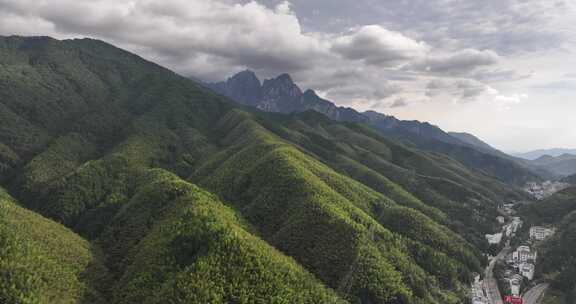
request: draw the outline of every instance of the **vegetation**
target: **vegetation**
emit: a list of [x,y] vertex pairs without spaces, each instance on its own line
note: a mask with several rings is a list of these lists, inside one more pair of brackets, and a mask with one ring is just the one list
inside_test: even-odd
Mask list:
[[90,248],[90,244],[66,228],[19,206],[4,190],[0,188],[0,302],[5,303],[76,303],[93,292],[82,274],[88,269],[94,258]]
[[573,303],[576,299],[576,188],[572,187],[559,192],[543,201],[525,207],[522,212],[526,214],[532,223],[550,225],[554,225],[557,230],[556,234],[541,247],[545,251],[539,256],[543,257],[541,263],[543,272],[552,279],[552,286],[553,290],[548,297],[552,304],[552,298],[559,303]]
[[[334,122],[315,112],[287,115],[266,113],[235,107],[227,100],[185,78],[100,41],[86,39],[59,41],[48,38],[0,37],[0,182],[19,201],[18,205],[4,193],[1,241],[20,245],[3,248],[1,261],[9,274],[22,264],[31,278],[2,276],[10,290],[0,292],[15,303],[87,303],[427,303],[462,303],[473,272],[480,272],[485,262],[482,252],[488,248],[483,234],[495,231],[498,201],[523,197],[492,177],[470,169],[444,155],[424,152],[387,139],[366,125]],[[20,225],[22,214],[40,224]]]

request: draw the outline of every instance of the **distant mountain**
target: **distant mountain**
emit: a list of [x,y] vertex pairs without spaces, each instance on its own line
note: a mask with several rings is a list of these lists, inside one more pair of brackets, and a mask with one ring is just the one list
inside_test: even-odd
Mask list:
[[560,156],[563,154],[571,154],[576,155],[576,149],[554,148],[552,149],[543,149],[537,150],[521,153],[512,153],[512,155],[518,157],[530,160],[534,160],[545,155],[548,155],[554,157]]
[[223,82],[207,84],[208,87],[220,93],[241,104],[255,107],[263,111],[284,113],[301,112],[308,110],[315,110],[335,120],[360,122],[368,119],[353,109],[337,106],[332,102],[325,100],[320,97],[312,90],[307,90],[304,92],[296,85],[288,74],[283,74],[275,78],[265,80],[262,84],[253,71],[242,71]]
[[554,174],[558,176],[566,176],[576,174],[576,155],[566,153],[561,155],[557,156],[544,155],[534,160],[530,161],[531,166],[545,170]]
[[540,178],[537,173],[533,172],[525,165],[504,153],[492,148],[472,135],[459,133],[449,134],[438,127],[426,122],[400,120],[392,116],[373,111],[369,111],[361,113],[351,108],[339,107],[332,102],[321,98],[312,90],[302,91],[293,81],[289,75],[284,74],[272,79],[267,79],[262,84],[253,71],[243,71],[229,78],[224,82],[205,84],[207,86],[241,104],[252,106],[264,111],[285,113],[302,112],[309,110],[314,110],[338,121],[366,123],[387,136],[428,151],[442,153],[459,161],[470,168],[484,172],[510,184],[521,185],[528,181],[536,180]]
[[562,179],[563,182],[569,183],[575,185],[576,185],[576,174],[575,174],[568,176]]
[[[465,303],[473,273],[482,272],[488,247],[484,234],[498,231],[498,206],[502,201],[526,199],[526,195],[485,172],[507,167],[509,162],[464,146],[444,142],[436,138],[458,142],[430,124],[399,121],[393,118],[347,111],[296,87],[287,75],[259,84],[254,79],[225,86],[241,88],[246,84],[262,91],[242,90],[245,104],[255,95],[263,109],[291,111],[302,105],[313,105],[317,109],[288,114],[265,112],[241,105],[175,73],[101,41],[89,39],[59,41],[48,37],[0,37],[0,274],[0,303],[199,303]],[[477,161],[486,171],[476,170],[432,149],[453,150],[455,155]],[[410,147],[361,122],[354,122],[354,117],[396,132]],[[317,108],[339,119],[328,119]],[[413,142],[430,149],[420,149]]]

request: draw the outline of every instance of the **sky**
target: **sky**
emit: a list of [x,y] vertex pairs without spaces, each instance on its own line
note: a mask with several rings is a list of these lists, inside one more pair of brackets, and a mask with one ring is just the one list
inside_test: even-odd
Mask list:
[[254,70],[262,79],[288,72],[303,89],[310,88],[337,104],[362,110],[373,110],[405,119],[432,122],[447,131],[468,132],[507,152],[557,147],[576,148],[576,128],[574,122],[576,105],[576,1],[566,0],[248,0],[0,0],[0,35],[46,35],[61,39],[89,37],[104,40],[133,52],[185,75],[208,81],[218,81],[246,69]]

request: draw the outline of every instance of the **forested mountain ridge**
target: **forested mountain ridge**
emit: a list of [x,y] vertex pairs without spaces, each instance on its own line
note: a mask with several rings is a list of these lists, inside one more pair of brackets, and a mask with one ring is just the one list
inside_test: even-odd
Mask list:
[[470,136],[464,138],[456,133],[450,134],[435,126],[425,122],[400,120],[392,116],[372,111],[368,111],[361,113],[351,108],[339,107],[332,102],[319,97],[314,91],[309,89],[304,92],[296,85],[288,74],[283,74],[275,78],[260,81],[253,71],[242,71],[222,82],[204,84],[207,86],[241,104],[257,108],[268,112],[291,113],[312,110],[319,112],[335,120],[347,122],[360,122],[368,124],[386,136],[393,138],[423,150],[445,154],[467,166],[472,169],[482,171],[512,185],[523,186],[526,182],[538,180],[540,173],[532,172],[522,160],[511,157],[486,145],[478,145],[479,139],[471,143]]
[[[2,220],[0,242],[31,248],[27,257],[9,250],[0,251],[0,273],[15,273],[15,266],[26,268],[30,277],[0,276],[0,294],[14,303],[443,303],[462,303],[472,272],[480,272],[483,264],[484,234],[496,230],[497,204],[504,199],[522,199],[522,194],[490,176],[468,168],[444,155],[420,151],[386,138],[365,124],[336,122],[314,111],[285,115],[242,108],[190,80],[101,41],[88,39],[60,41],[46,37],[1,37],[0,50],[0,182],[10,194],[2,192]],[[29,217],[31,223],[42,222],[44,229],[34,230],[35,225],[20,226],[22,217]],[[62,281],[43,279],[63,269]],[[48,239],[58,243],[46,245],[38,241],[41,233]],[[16,231],[32,230],[15,239]],[[49,250],[60,246],[65,252]]]

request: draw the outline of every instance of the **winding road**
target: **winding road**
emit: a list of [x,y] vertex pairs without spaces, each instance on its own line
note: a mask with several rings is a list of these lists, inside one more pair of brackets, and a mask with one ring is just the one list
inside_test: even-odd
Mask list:
[[546,291],[549,286],[549,284],[548,283],[545,283],[537,285],[526,292],[523,296],[523,298],[524,304],[538,304],[543,295]]
[[498,287],[497,281],[493,274],[493,270],[495,265],[497,261],[505,257],[511,247],[505,246],[495,258],[491,260],[487,268],[486,269],[484,283],[484,289],[486,292],[490,304],[503,304],[502,297]]

